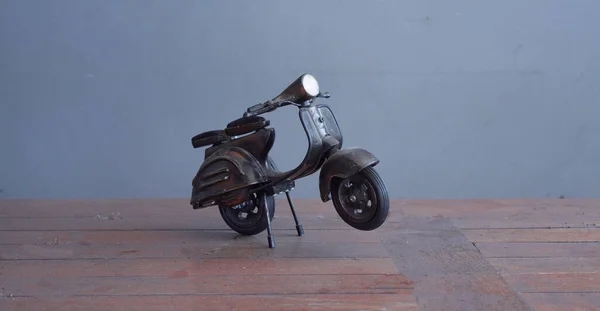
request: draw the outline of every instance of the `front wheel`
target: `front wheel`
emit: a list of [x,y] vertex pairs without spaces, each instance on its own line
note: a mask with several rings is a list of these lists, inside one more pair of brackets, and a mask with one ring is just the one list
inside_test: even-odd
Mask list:
[[373,167],[367,167],[358,173],[345,179],[335,178],[332,182],[331,192],[334,206],[339,216],[349,225],[357,229],[365,231],[369,231],[379,228],[385,221],[389,211],[389,201],[387,189],[382,179]]
[[[231,229],[243,235],[255,235],[264,231],[268,225],[265,210],[264,202],[262,196],[254,194],[252,199],[236,206],[219,206],[219,210],[223,220]],[[269,211],[270,220],[272,220],[275,212],[275,201],[273,196],[267,196],[267,207]]]

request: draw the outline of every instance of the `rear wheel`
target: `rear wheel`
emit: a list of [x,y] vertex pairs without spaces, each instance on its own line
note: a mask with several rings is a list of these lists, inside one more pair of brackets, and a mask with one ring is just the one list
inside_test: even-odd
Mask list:
[[[252,199],[241,204],[233,206],[219,206],[220,213],[225,223],[233,230],[243,235],[256,235],[266,230],[268,224],[267,222],[264,203],[260,196],[254,194]],[[267,196],[267,206],[269,209],[270,220],[272,220],[275,212],[275,201],[273,196]]]
[[331,193],[334,206],[339,216],[349,225],[359,230],[368,231],[376,229],[384,223],[387,217],[389,210],[389,201],[387,189],[382,179],[373,167],[367,167],[358,173],[345,179],[337,178],[332,181]]

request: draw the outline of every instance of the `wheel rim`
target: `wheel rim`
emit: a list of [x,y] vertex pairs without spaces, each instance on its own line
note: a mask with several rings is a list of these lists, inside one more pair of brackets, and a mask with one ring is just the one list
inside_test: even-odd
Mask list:
[[374,217],[377,206],[377,197],[373,185],[361,174],[357,174],[355,175],[343,180],[338,188],[338,192],[339,202],[342,208],[345,212],[354,222],[361,223],[367,222]]
[[263,212],[263,204],[258,204],[256,196],[255,198],[237,205],[225,208],[224,212],[226,216],[235,226],[242,227],[252,227],[256,225],[260,220],[262,216]]

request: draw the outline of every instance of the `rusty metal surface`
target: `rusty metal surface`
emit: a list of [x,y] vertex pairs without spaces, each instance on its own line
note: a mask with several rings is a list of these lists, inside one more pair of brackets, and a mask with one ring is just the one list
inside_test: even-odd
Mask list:
[[331,189],[331,182],[333,178],[340,178],[345,179],[357,173],[361,170],[369,166],[373,166],[379,163],[379,160],[370,152],[361,148],[348,148],[339,151],[332,155],[323,166],[320,171],[319,178],[319,187],[321,200],[325,202],[329,200],[329,196]]
[[[330,152],[339,150],[342,145],[343,137],[334,113],[327,105],[314,103],[317,97],[329,98],[329,95],[310,95],[303,89],[302,80],[305,75],[301,75],[272,100],[248,108],[244,116],[228,123],[224,130],[212,130],[192,137],[192,143],[195,148],[213,143],[213,145],[205,150],[204,162],[194,178],[190,203],[197,209],[213,205],[236,205],[248,200],[253,193],[265,192],[270,193],[274,192],[273,188],[281,188],[282,185],[314,173],[320,169],[331,155]],[[296,168],[283,172],[268,166],[269,152],[273,146],[275,138],[275,128],[266,128],[271,122],[258,115],[291,105],[298,107],[299,120],[303,127],[309,142],[305,157]],[[206,176],[205,168],[212,166],[207,170],[212,171],[220,168],[229,170],[223,174],[219,180],[211,176]],[[345,163],[361,162],[362,158],[353,159],[353,152],[334,161]],[[251,157],[244,157],[243,161],[237,160],[239,152],[238,148],[246,150]],[[234,163],[237,170],[231,170],[229,162]],[[229,157],[233,158],[229,161],[224,161]],[[237,137],[244,134],[250,135]]]

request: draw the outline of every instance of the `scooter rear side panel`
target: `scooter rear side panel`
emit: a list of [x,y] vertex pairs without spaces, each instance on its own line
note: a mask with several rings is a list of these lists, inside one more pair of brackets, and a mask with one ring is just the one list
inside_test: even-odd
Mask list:
[[[230,205],[238,204],[248,199],[243,188],[262,183],[267,181],[266,172],[255,157],[249,152],[239,147],[224,147],[214,152],[207,158],[198,171],[192,183],[193,187],[191,199],[190,203],[196,207],[221,204]],[[212,204],[208,204],[212,201],[216,201]]]
[[248,151],[260,164],[266,165],[268,154],[272,148],[275,138],[275,130],[272,128],[265,128],[256,132],[230,141],[224,144],[216,145],[206,149],[205,152],[205,159],[206,159],[216,152],[224,148],[239,147]]

